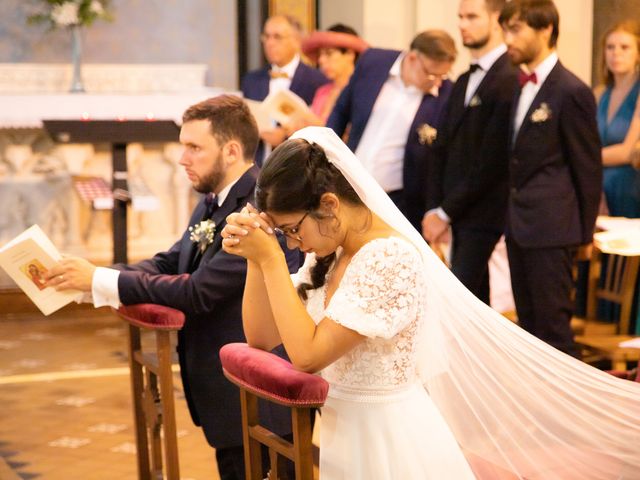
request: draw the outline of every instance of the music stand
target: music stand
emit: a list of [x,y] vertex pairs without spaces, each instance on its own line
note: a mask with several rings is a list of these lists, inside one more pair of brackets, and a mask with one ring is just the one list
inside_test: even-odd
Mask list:
[[44,128],[55,141],[62,143],[110,143],[112,147],[112,177],[113,203],[112,219],[113,231],[113,263],[128,263],[127,246],[127,203],[130,199],[127,182],[128,178],[126,155],[126,148],[128,143],[137,142],[175,142],[179,140],[179,126],[172,120],[43,120]]

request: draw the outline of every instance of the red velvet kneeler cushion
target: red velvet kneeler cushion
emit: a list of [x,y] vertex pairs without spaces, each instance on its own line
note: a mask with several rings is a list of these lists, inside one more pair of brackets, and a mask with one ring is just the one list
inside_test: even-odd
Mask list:
[[323,405],[327,395],[329,386],[327,382],[319,376],[299,371],[289,362],[269,352],[250,347],[244,343],[232,343],[223,346],[220,351],[220,356],[225,376],[235,384],[262,398],[290,407],[318,407]]
[[185,318],[184,312],[165,306],[154,304],[135,304],[137,305],[122,306],[116,311],[123,319],[136,326],[149,329],[162,330],[180,330],[184,324]]

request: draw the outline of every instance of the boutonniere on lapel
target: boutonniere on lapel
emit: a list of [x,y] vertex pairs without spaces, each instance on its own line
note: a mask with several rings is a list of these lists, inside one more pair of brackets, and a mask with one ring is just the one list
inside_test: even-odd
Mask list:
[[427,145],[431,146],[437,137],[437,129],[426,123],[424,123],[417,128],[417,131],[419,139],[419,143],[422,145]]
[[552,112],[547,103],[543,102],[531,115],[530,118],[531,122],[535,123],[539,123],[544,122],[551,118]]
[[468,106],[471,107],[476,107],[481,105],[482,103],[481,99],[480,98],[476,93],[470,100]]
[[198,245],[199,253],[204,253],[208,246],[213,243],[216,225],[214,221],[210,219],[202,221],[196,225],[189,227],[190,236],[190,240]]

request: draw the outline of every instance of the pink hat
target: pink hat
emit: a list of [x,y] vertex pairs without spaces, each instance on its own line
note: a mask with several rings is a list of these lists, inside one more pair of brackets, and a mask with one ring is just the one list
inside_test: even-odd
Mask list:
[[318,55],[318,50],[322,48],[343,48],[352,50],[359,54],[366,50],[369,46],[363,39],[355,35],[340,32],[326,31],[315,31],[303,40],[302,45],[302,52],[313,61],[317,63]]

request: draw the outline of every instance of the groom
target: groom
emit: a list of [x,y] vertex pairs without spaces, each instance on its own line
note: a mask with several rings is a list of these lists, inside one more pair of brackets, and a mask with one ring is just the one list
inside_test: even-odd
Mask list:
[[[233,342],[245,342],[242,325],[241,310],[247,262],[240,257],[228,254],[221,249],[221,232],[230,213],[240,211],[248,202],[252,202],[258,170],[252,163],[258,140],[257,125],[248,108],[240,98],[229,95],[221,95],[192,106],[184,113],[180,139],[185,148],[180,162],[195,190],[206,195],[196,206],[189,223],[195,231],[186,230],[181,238],[168,251],[159,253],[152,258],[133,265],[118,264],[108,268],[96,267],[82,258],[66,258],[50,271],[47,285],[62,289],[74,288],[90,293],[95,307],[152,303],[169,306],[183,311],[187,317],[183,328],[178,334],[178,351],[185,396],[194,423],[202,428],[209,444],[214,447],[221,480],[241,480],[245,479],[239,395],[237,387],[226,380],[223,374],[218,352],[223,345]],[[286,410],[265,408],[261,415],[279,435],[291,432]],[[296,271],[298,255],[287,254],[289,270]]]

